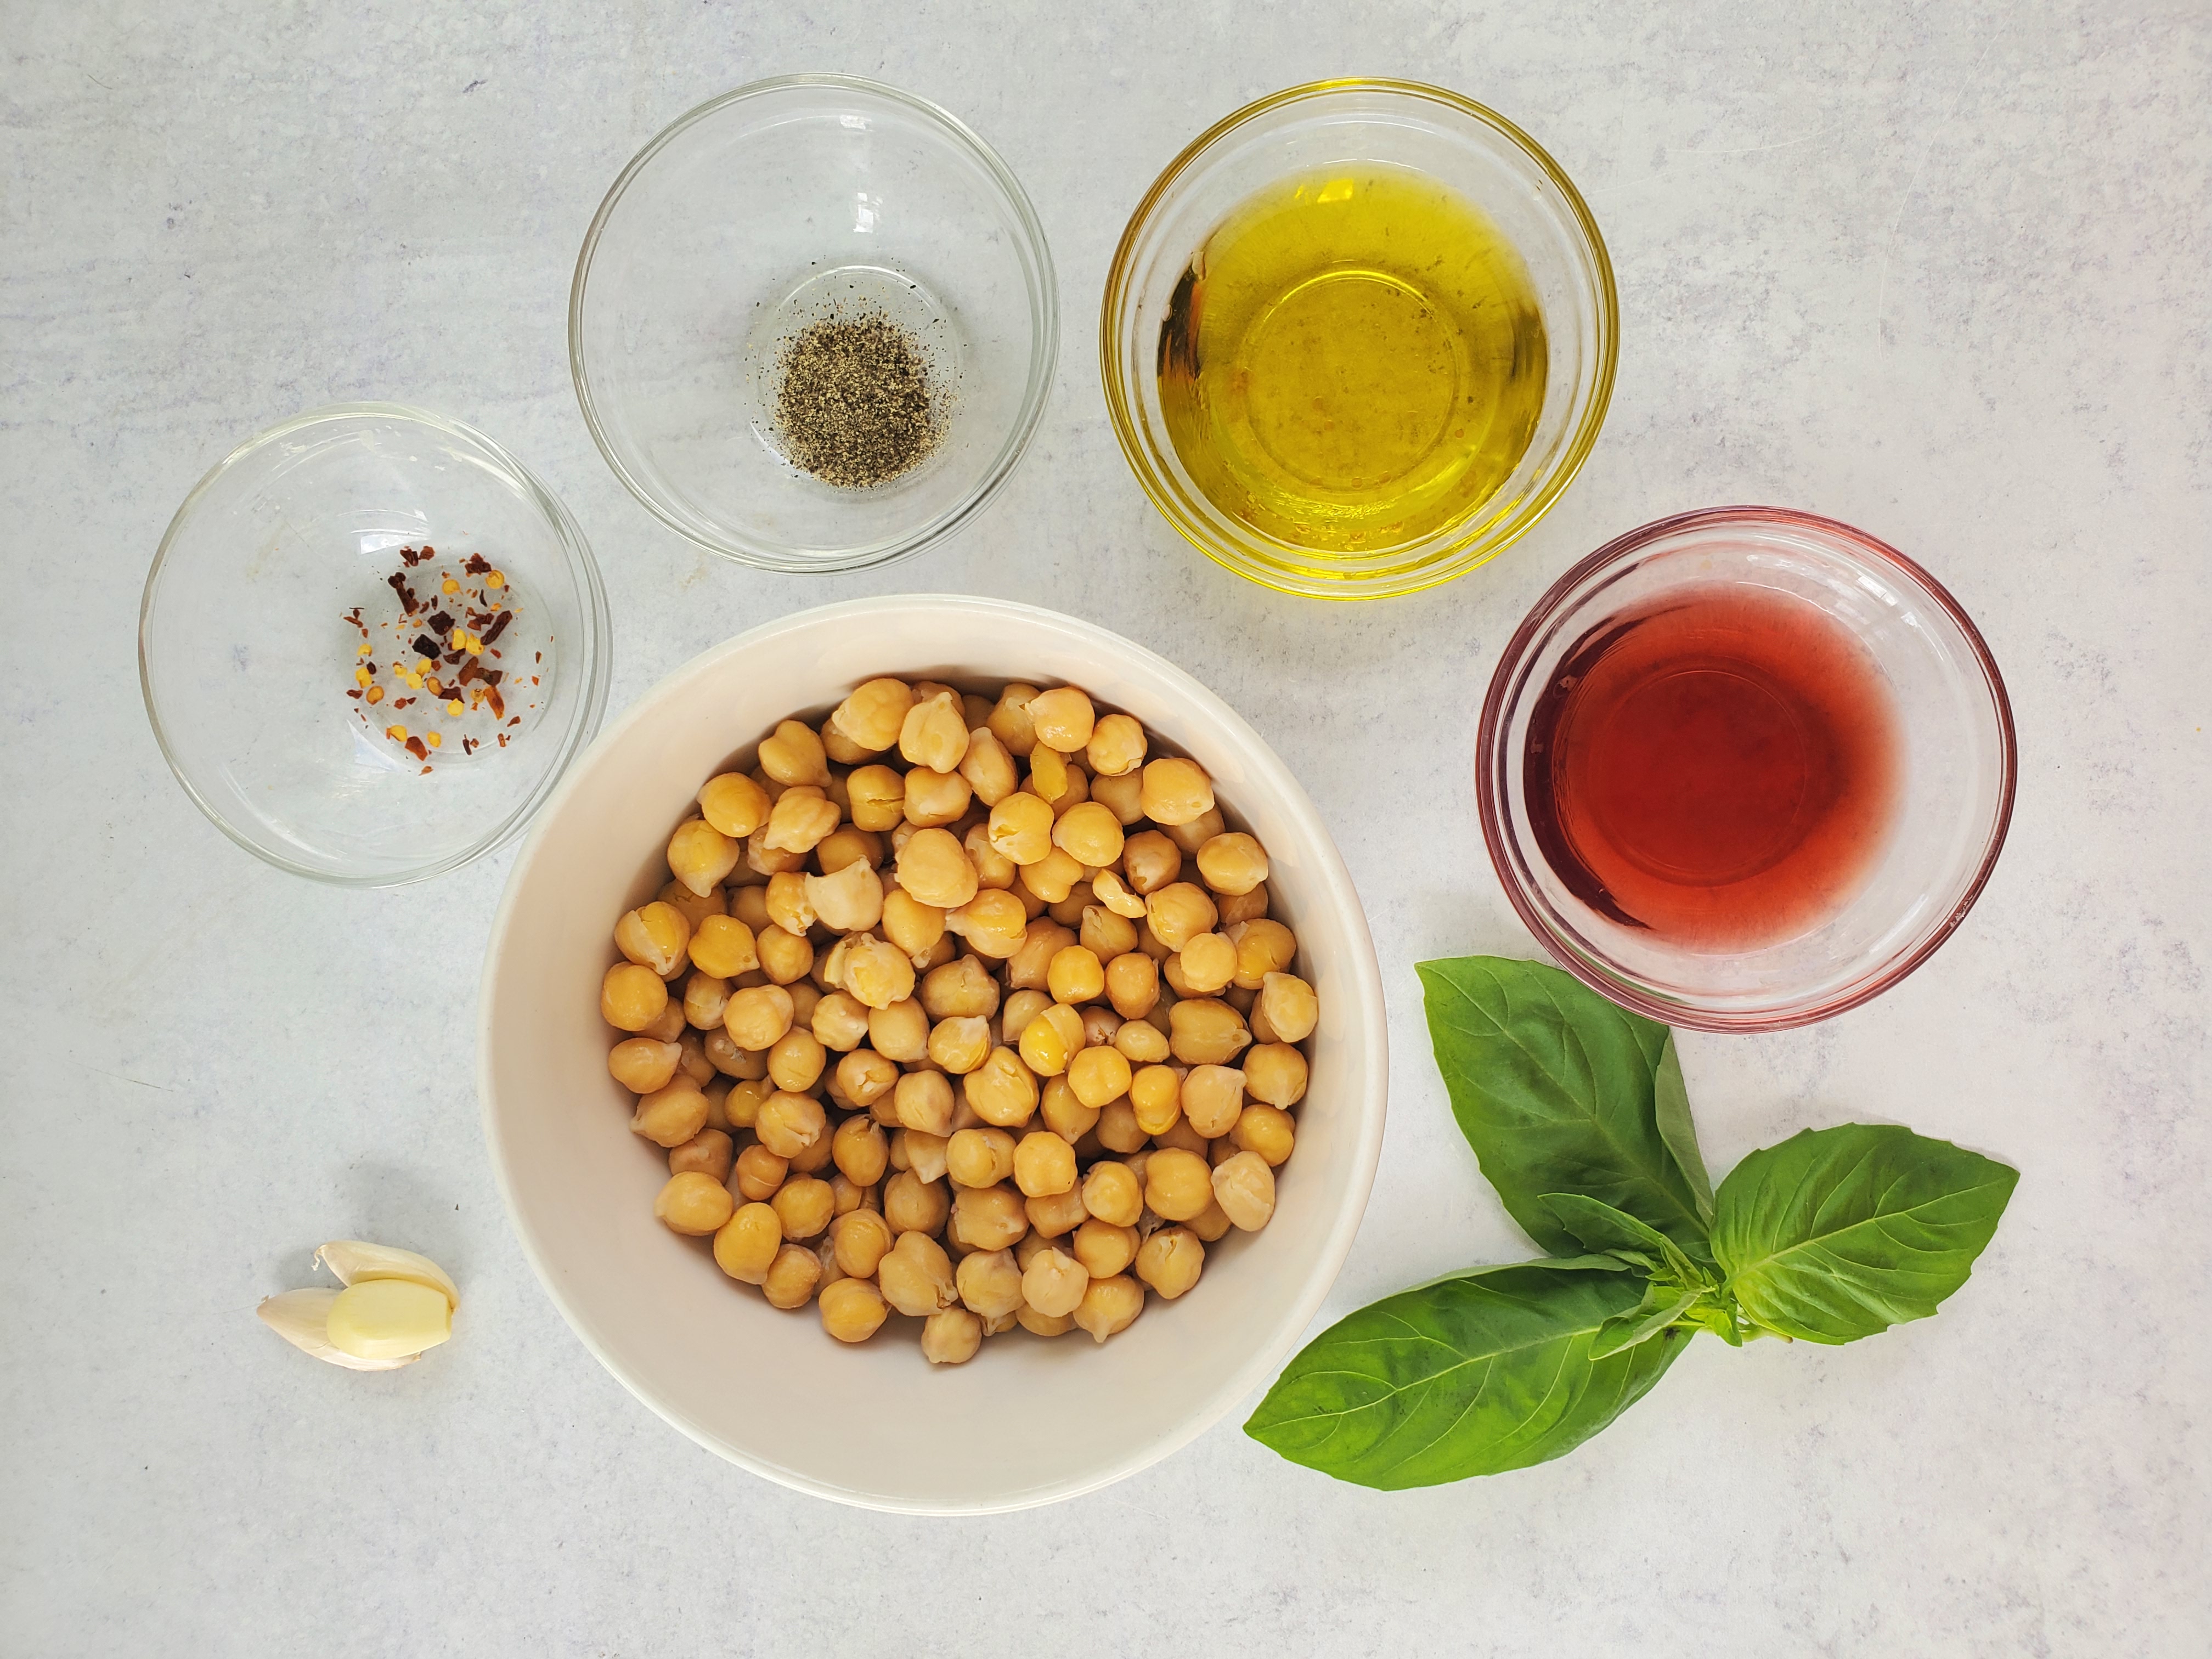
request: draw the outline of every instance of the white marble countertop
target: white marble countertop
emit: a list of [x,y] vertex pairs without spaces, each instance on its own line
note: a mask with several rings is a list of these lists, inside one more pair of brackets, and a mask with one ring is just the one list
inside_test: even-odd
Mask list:
[[[13,1],[0,24],[0,1648],[12,1653],[1033,1654],[2202,1655],[2212,1622],[2212,1241],[2207,659],[2212,622],[2212,15],[2202,0],[1906,6],[1322,3],[747,8],[709,0],[428,8]],[[1578,554],[1662,512],[1744,499],[1800,505],[1862,525],[1927,562],[1978,618],[2010,679],[2025,763],[2010,846],[1977,911],[1933,963],[1876,1004],[1809,1031],[1684,1045],[1715,1170],[1803,1124],[1875,1115],[1993,1152],[2024,1172],[1994,1247],[1942,1316],[1843,1350],[1698,1344],[1649,1400],[1566,1462],[1461,1486],[1384,1497],[1283,1465],[1227,1422],[1141,1477],[1059,1509],[967,1523],[880,1517],[794,1495],[722,1464],[653,1419],[588,1357],[532,1279],[500,1211],[471,1100],[474,975],[506,859],[396,893],[335,892],[269,870],[222,841],[171,781],[143,720],[131,655],[141,579],[168,514],[201,471],[245,435],[303,407],[359,397],[416,400],[483,425],[562,492],[597,548],[615,605],[614,709],[706,645],[788,609],[873,591],[969,589],[1065,608],[1162,649],[1241,708],[1309,783],[1366,897],[1389,985],[1396,1088],[1374,1201],[1327,1316],[1445,1268],[1526,1254],[1454,1128],[1428,1060],[1412,962],[1474,950],[1528,951],[1474,835],[1468,760],[1480,688],[1522,610]],[[1584,185],[1619,266],[1626,334],[1611,420],[1583,477],[1538,530],[1489,570],[1419,600],[1341,608],[1278,599],[1191,554],[1145,503],[1107,430],[1093,345],[1103,272],[1126,214],[1159,167],[1209,121],[1268,89],[1345,71],[1437,80],[1526,125]],[[946,103],[998,146],[1035,197],[1059,262],[1066,342],[1036,447],[996,507],[952,545],[886,572],[814,582],[758,577],[690,548],[625,495],[586,439],[563,355],[570,264],[600,193],[641,142],[698,100],[754,77],[805,68],[874,74]],[[416,1243],[453,1267],[470,1297],[465,1337],[389,1387],[308,1364],[253,1323],[254,1300],[302,1280],[313,1243],[349,1234]]]

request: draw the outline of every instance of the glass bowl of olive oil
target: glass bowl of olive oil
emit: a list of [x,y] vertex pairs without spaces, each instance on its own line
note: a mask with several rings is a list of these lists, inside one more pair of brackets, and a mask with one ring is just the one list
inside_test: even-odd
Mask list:
[[1107,282],[1100,332],[1103,380],[1118,439],[1144,489],[1177,532],[1227,568],[1282,591],[1341,599],[1401,594],[1449,580],[1487,561],[1530,528],[1567,486],[1594,445],[1608,403],[1617,356],[1618,305],[1609,258],[1589,210],[1566,175],[1526,132],[1455,93],[1411,82],[1343,79],[1291,88],[1245,107],[1201,135],[1159,176],[1125,230]]

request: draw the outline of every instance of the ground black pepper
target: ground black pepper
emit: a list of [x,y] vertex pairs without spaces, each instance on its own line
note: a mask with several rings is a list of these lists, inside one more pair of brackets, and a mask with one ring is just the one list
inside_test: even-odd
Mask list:
[[791,461],[837,488],[861,489],[889,482],[916,466],[938,443],[943,429],[939,389],[934,386],[927,353],[915,337],[878,310],[834,313],[809,325],[787,343],[779,355],[775,422]]

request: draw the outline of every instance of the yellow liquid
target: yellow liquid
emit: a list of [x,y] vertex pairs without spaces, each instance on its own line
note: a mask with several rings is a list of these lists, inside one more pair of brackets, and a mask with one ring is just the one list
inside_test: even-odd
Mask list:
[[1408,169],[1365,163],[1303,175],[1260,193],[1233,211],[1192,258],[1162,329],[1158,374],[1164,422],[1182,465],[1216,508],[1265,535],[1316,551],[1369,554],[1419,540],[1468,518],[1510,477],[1528,444],[1544,401],[1547,347],[1537,296],[1520,256],[1474,205],[1435,179]]

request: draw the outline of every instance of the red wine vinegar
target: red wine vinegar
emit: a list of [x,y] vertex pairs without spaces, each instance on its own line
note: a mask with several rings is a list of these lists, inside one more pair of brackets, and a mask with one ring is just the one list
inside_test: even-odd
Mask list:
[[1741,951],[1773,944],[1815,927],[1848,904],[1871,872],[1895,814],[1901,768],[1896,714],[1886,680],[1872,659],[1844,627],[1810,601],[1780,591],[1733,583],[1681,590],[1593,629],[1568,653],[1531,714],[1523,776],[1534,840],[1556,875],[1583,902],[1616,921],[1695,949]]

